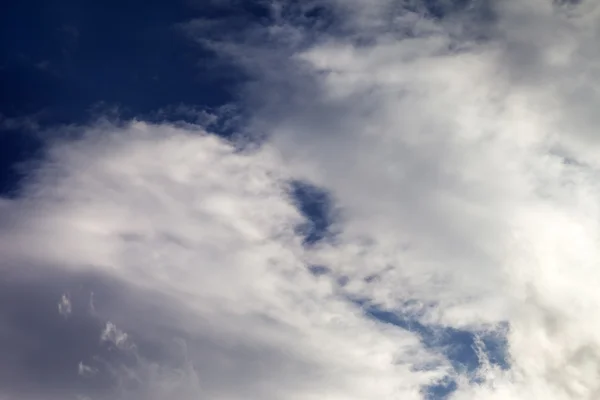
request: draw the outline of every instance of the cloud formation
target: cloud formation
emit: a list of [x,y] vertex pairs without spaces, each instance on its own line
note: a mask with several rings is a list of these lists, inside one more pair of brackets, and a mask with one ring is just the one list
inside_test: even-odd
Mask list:
[[[85,331],[86,342],[65,358],[71,375],[61,377],[67,395],[89,398],[150,399],[374,399],[597,399],[600,362],[598,244],[600,225],[596,124],[598,52],[595,45],[600,8],[590,2],[505,1],[501,4],[482,1],[450,6],[443,2],[343,1],[329,0],[296,5],[285,1],[270,1],[270,21],[227,35],[210,35],[224,24],[194,20],[183,28],[252,77],[241,93],[240,105],[248,117],[238,135],[262,140],[260,146],[243,146],[234,139],[225,141],[197,126],[136,122],[71,128],[77,139],[54,140],[18,198],[1,200],[0,268],[23,287],[45,287],[33,304],[50,304],[64,337]],[[324,189],[336,212],[330,228],[307,242],[300,228],[308,221],[294,198],[295,182]],[[66,395],[50,382],[42,382],[23,395],[25,385],[8,388],[6,394],[33,400]],[[2,324],[16,343],[29,328],[11,309],[0,307]],[[35,371],[16,350],[10,358],[22,377]],[[0,382],[10,382],[9,364],[1,365]],[[33,336],[16,347],[45,339]],[[39,275],[54,277],[42,285]]]
[[[418,399],[420,386],[441,375],[439,371],[410,371],[415,363],[444,364],[444,360],[424,348],[415,334],[364,318],[359,307],[337,294],[332,284],[314,277],[306,267],[302,239],[294,228],[303,221],[289,196],[285,167],[268,145],[253,151],[236,150],[233,146],[203,131],[138,123],[87,130],[83,138],[56,143],[48,151],[48,155],[18,200],[5,200],[3,206],[9,218],[2,227],[2,249],[4,270],[17,263],[32,270],[58,268],[57,275],[93,274],[118,282],[117,288],[109,290],[96,283],[79,302],[82,313],[99,322],[95,338],[98,354],[83,355],[72,366],[73,374],[88,375],[84,364],[100,371],[112,387],[108,394],[120,398],[163,398],[181,393],[182,398],[322,398],[367,398],[375,393],[385,398],[398,393]],[[94,315],[90,314],[90,292],[94,292]],[[409,376],[410,380],[397,382],[396,375]]]
[[[481,371],[483,382],[457,377],[458,387],[453,398],[595,398],[598,394],[596,379],[598,337],[592,315],[600,300],[593,289],[599,276],[596,272],[598,225],[597,145],[594,140],[598,54],[595,46],[599,8],[594,2],[509,1],[500,3],[470,2],[460,10],[449,8],[437,15],[430,7],[436,2],[411,3],[391,1],[376,4],[361,2],[315,2],[340,18],[307,45],[306,26],[301,17],[279,19],[259,40],[212,45],[230,57],[240,59],[261,83],[247,90],[247,103],[255,109],[252,122],[254,131],[267,133],[293,173],[328,189],[342,210],[339,236],[312,253],[315,264],[326,265],[335,277],[345,277],[345,292],[402,315],[413,312],[423,321],[458,328],[485,329],[507,322],[510,369]],[[263,67],[264,60],[256,58],[265,47],[271,52],[265,64],[278,57],[278,68]],[[486,22],[472,25],[473,18]]]

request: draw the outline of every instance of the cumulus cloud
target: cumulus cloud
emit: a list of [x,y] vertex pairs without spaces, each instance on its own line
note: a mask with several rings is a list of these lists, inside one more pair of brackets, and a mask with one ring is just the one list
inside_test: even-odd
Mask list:
[[[263,84],[255,84],[246,91],[248,107],[254,110],[251,130],[270,136],[270,143],[280,151],[292,173],[329,190],[343,212],[337,237],[309,254],[313,263],[326,266],[335,278],[344,277],[344,291],[398,314],[415,313],[421,321],[457,328],[484,330],[508,322],[509,370],[481,367],[482,382],[459,376],[455,398],[595,398],[598,339],[593,310],[598,307],[597,284],[598,198],[596,126],[598,54],[596,48],[599,7],[593,2],[557,2],[543,1],[469,2],[461,9],[432,10],[438,2],[315,2],[340,19],[314,39],[306,35],[307,25],[301,17],[280,18],[256,40],[211,44],[246,67]],[[470,26],[472,18],[485,18],[485,23]],[[278,57],[278,68],[262,67]],[[268,49],[268,58],[258,57]]]
[[[248,117],[240,133],[262,139],[261,146],[247,147],[217,138],[199,126],[136,122],[76,128],[78,139],[54,140],[18,198],[1,201],[0,246],[2,269],[32,280],[30,271],[50,271],[55,276],[95,276],[84,302],[94,339],[114,344],[74,358],[73,370],[89,379],[105,379],[108,391],[72,384],[78,395],[115,398],[330,399],[429,399],[596,399],[600,392],[597,377],[600,366],[598,242],[600,234],[596,124],[598,51],[595,44],[600,8],[591,2],[554,3],[543,0],[465,3],[461,6],[437,2],[331,0],[304,3],[273,1],[269,23],[224,35],[209,35],[224,26],[212,21],[194,21],[183,28],[253,77],[243,90],[240,106]],[[321,236],[308,247],[298,227],[306,223],[292,196],[292,181],[306,182],[326,190],[336,207],[335,236]],[[471,346],[475,367],[459,362],[461,344]],[[506,344],[506,357],[493,354],[491,335]],[[59,286],[73,286],[80,278],[61,278]]]

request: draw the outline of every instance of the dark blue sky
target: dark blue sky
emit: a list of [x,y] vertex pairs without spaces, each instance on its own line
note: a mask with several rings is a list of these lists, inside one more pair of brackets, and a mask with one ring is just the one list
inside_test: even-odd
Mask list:
[[[122,118],[151,116],[158,111],[184,104],[209,109],[231,102],[240,74],[216,60],[212,53],[187,37],[177,25],[195,18],[238,17],[238,21],[251,21],[265,17],[264,9],[253,2],[230,2],[218,6],[207,0],[144,1],[134,0],[119,1],[27,0],[5,6],[0,16],[0,122],[0,180],[0,191],[6,193],[15,189],[19,176],[13,167],[15,163],[33,157],[40,141],[18,122],[15,127],[14,119],[34,121],[44,128],[59,123],[81,123],[108,113]],[[161,117],[169,120],[168,112]]]

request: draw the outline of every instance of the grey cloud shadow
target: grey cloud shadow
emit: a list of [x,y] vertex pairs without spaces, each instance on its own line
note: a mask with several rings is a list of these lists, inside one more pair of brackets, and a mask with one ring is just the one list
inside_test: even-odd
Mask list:
[[[100,333],[103,327],[103,322],[81,307],[83,303],[89,306],[89,298],[82,303],[86,288],[95,278],[74,276],[25,267],[16,272],[4,273],[6,279],[0,280],[0,325],[3,331],[0,340],[0,386],[11,395],[19,395],[28,394],[32,396],[41,393],[51,396],[74,396],[81,391],[101,393],[110,386],[110,381],[105,374],[100,373],[91,380],[82,380],[78,373],[78,366],[81,361],[99,356],[110,359],[112,355],[108,348],[100,343]],[[58,303],[66,288],[73,305],[72,313],[66,317],[59,314]]]
[[[109,277],[91,273],[68,272],[58,268],[25,267],[7,269],[1,266],[6,271],[0,284],[0,395],[31,399],[155,399],[164,398],[159,386],[164,383],[165,387],[182,380],[179,398],[210,399],[225,393],[235,399],[245,393],[252,397],[275,399],[278,385],[309,386],[322,376],[323,371],[306,360],[297,359],[285,349],[266,343],[257,343],[244,339],[244,332],[229,339],[220,338],[217,331],[210,327],[219,321],[203,320],[186,311],[183,305],[158,293],[142,290]],[[135,348],[125,352],[113,344],[101,342],[100,336],[108,320],[127,333]],[[70,299],[73,311],[67,316],[59,314],[58,303],[65,292]],[[91,368],[85,377],[78,372],[79,363]],[[265,325],[260,317],[250,319],[253,324]],[[191,382],[198,379],[198,388]]]

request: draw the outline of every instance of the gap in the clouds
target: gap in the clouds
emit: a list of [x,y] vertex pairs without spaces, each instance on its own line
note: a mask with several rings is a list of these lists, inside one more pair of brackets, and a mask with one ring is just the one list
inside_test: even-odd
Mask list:
[[457,16],[465,17],[473,23],[491,23],[494,19],[494,3],[489,0],[424,0],[416,3],[416,7],[412,7],[415,11],[419,10],[426,16],[435,20],[451,19]]
[[315,276],[319,277],[320,276],[325,276],[330,274],[331,270],[327,267],[319,265],[312,265],[308,267],[310,273]]
[[422,391],[424,395],[426,400],[444,400],[448,398],[451,394],[457,390],[457,384],[455,380],[448,377],[440,382],[425,387]]
[[[485,356],[490,365],[505,369],[509,368],[506,333],[507,327],[504,323],[492,330],[473,331],[432,324],[426,324],[420,321],[419,316],[408,313],[388,311],[370,303],[367,299],[350,299],[360,307],[367,316],[383,323],[390,324],[414,333],[419,336],[424,346],[437,352],[441,352],[449,361],[456,373],[463,374],[475,383],[478,379],[477,372],[483,365],[480,354]],[[456,388],[456,383],[450,379],[433,385],[424,389],[426,393],[430,393],[431,398],[443,398],[453,392]]]
[[310,273],[315,277],[319,278],[320,277],[324,277],[329,279],[336,285],[340,288],[344,288],[350,281],[350,279],[348,276],[335,274],[329,267],[321,265],[309,265],[307,268]]
[[[417,0],[403,5],[403,10],[417,14],[426,19],[434,21],[438,27],[442,28],[446,35],[453,40],[450,45],[449,51],[459,51],[463,46],[486,42],[490,40],[490,34],[497,19],[494,0]],[[403,33],[408,37],[413,37],[415,32],[408,31]]]
[[473,7],[477,3],[481,3],[470,0],[424,0],[422,3],[423,8],[427,14],[436,19],[441,19],[449,16],[455,13],[465,11],[469,7]]
[[483,345],[483,351],[491,364],[504,369],[509,368],[508,364],[505,331],[505,327],[500,327],[492,332],[481,331],[477,332],[449,327],[423,324],[419,319],[409,315],[404,315],[384,310],[376,306],[372,306],[365,302],[358,301],[366,314],[376,320],[394,325],[418,334],[426,347],[439,350],[445,354],[455,369],[459,372],[474,373],[482,364],[477,352],[477,339],[479,338]]
[[333,201],[329,193],[325,190],[309,183],[295,180],[290,183],[290,194],[294,202],[303,216],[305,217],[306,221],[296,228],[298,233],[303,236],[305,245],[313,245],[324,239],[331,238],[334,234],[332,227],[336,216]]
[[339,20],[336,17],[331,5],[323,2],[314,2],[302,0],[290,0],[284,7],[282,11],[282,17],[293,23],[295,27],[303,30],[303,34],[308,35],[307,40],[312,35],[324,32],[332,33],[339,24]]

